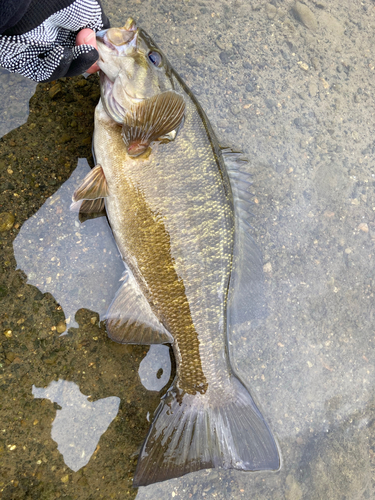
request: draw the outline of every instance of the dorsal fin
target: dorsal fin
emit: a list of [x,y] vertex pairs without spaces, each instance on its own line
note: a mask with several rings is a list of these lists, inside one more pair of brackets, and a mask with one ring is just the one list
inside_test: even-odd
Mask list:
[[253,204],[251,199],[252,194],[246,190],[251,186],[251,175],[244,171],[244,166],[247,162],[242,153],[225,147],[222,152],[230,181],[233,195],[236,222],[233,261],[233,266],[228,297],[228,327],[254,319],[264,318],[267,314],[264,292],[264,277],[262,255],[256,243],[249,232],[251,212]]

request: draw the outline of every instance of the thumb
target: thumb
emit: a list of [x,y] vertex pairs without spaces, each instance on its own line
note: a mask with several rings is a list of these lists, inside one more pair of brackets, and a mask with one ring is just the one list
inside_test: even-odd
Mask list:
[[87,28],[83,29],[77,34],[76,39],[76,46],[84,44],[94,46],[92,47],[97,48],[96,37],[95,32],[90,29]]

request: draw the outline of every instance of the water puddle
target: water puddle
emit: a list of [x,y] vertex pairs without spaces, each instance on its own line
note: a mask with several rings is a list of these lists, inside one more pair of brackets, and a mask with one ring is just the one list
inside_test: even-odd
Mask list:
[[81,393],[77,384],[59,379],[57,382],[53,381],[45,388],[32,387],[33,398],[45,398],[62,407],[56,411],[56,416],[52,423],[51,437],[58,445],[58,450],[63,456],[65,464],[72,470],[76,472],[86,465],[95,451],[101,437],[118,413],[120,402],[119,397],[109,397],[92,402],[88,402],[88,397]]

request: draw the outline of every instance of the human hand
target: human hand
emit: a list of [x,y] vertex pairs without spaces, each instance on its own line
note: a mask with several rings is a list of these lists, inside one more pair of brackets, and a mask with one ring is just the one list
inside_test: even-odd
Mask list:
[[[82,30],[77,34],[76,41],[76,46],[82,45],[86,44],[92,46],[97,50],[96,36],[95,32],[92,30],[87,28]],[[86,73],[91,74],[96,72],[100,69],[97,63],[95,62],[91,67],[86,70]]]
[[88,70],[92,72],[97,71],[95,64],[99,57],[96,47],[96,42],[93,36],[95,32],[109,27],[109,22],[103,11],[99,0],[40,0],[31,3],[29,8],[16,25],[6,30],[0,36],[0,65],[12,72],[16,72],[36,81],[51,81],[64,76],[75,76]]

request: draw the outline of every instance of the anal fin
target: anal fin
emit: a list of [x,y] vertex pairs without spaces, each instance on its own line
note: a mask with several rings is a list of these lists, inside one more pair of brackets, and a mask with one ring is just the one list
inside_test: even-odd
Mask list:
[[105,317],[108,336],[115,342],[127,344],[142,344],[147,345],[154,344],[173,343],[173,338],[160,322],[152,310],[150,305],[146,298],[143,294],[132,273],[128,270],[125,275],[123,282],[109,308]]

